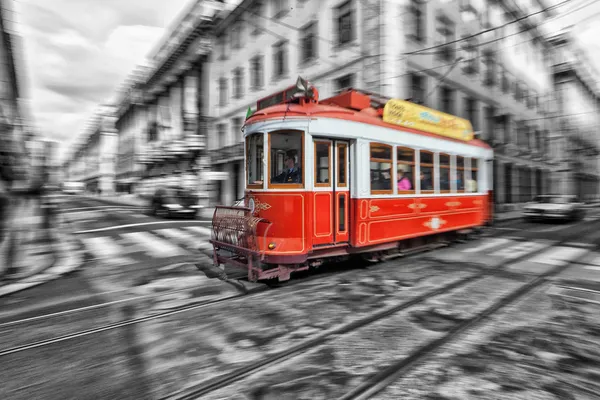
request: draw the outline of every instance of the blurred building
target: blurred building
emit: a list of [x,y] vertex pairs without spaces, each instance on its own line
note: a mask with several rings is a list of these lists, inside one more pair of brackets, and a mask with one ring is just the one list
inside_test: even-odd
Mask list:
[[110,195],[114,194],[116,185],[115,172],[117,145],[118,138],[115,126],[115,107],[108,105],[101,107],[98,111],[89,121],[83,136],[83,141],[75,148],[74,152],[63,167],[66,171],[66,176],[69,181],[84,182],[86,192]]
[[211,35],[213,18],[226,6],[220,1],[204,0],[192,2],[190,6],[176,22],[175,27],[162,41],[150,59],[151,65],[135,76],[122,94],[118,104],[116,125],[119,136],[119,146],[117,162],[118,188],[122,191],[149,195],[158,185],[175,184],[185,185],[201,193],[207,193],[203,170],[208,168],[210,161],[204,154],[206,149],[208,110],[207,106],[209,70],[207,59],[212,47]]
[[119,134],[118,179],[120,190],[149,193],[160,184],[192,182],[199,191],[208,193],[211,204],[230,204],[242,197],[244,188],[244,147],[241,129],[248,107],[254,108],[257,100],[293,85],[300,74],[318,87],[322,99],[348,87],[360,88],[389,97],[404,98],[469,119],[481,138],[494,147],[497,155],[493,171],[495,198],[500,207],[529,201],[535,194],[556,191],[555,181],[563,176],[563,153],[569,144],[560,139],[563,133],[556,121],[560,101],[554,95],[554,75],[552,55],[556,44],[545,36],[539,27],[558,10],[541,0],[522,2],[482,0],[406,0],[401,2],[373,0],[255,0],[207,1],[196,0],[185,12],[159,46],[151,61],[152,66],[137,78],[130,80],[118,106],[117,127]]
[[[24,122],[21,110],[22,89],[20,83],[20,60],[19,37],[12,33],[11,24],[11,18],[15,18],[9,1],[0,1],[0,159],[0,163],[10,164],[17,180],[23,181],[27,178],[28,166],[28,160],[25,156],[26,152],[24,136]],[[5,182],[0,182],[0,191],[4,190]]]
[[577,195],[584,199],[594,199],[600,197],[600,99],[597,80],[598,74],[585,53],[576,45],[574,40],[567,31],[553,36],[550,40],[554,46],[553,69],[553,80],[557,103],[557,116],[553,122],[560,132],[559,139],[565,149],[559,183],[561,192]]

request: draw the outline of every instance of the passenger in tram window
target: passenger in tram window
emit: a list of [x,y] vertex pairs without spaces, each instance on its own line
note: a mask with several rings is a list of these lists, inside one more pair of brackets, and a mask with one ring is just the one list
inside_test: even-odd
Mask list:
[[434,190],[433,187],[432,181],[430,177],[430,173],[429,172],[425,172],[422,170],[420,174],[421,188],[421,190]]
[[412,190],[412,184],[409,177],[407,176],[406,169],[407,167],[403,165],[399,165],[398,168],[398,189],[399,191],[403,191]]
[[456,179],[457,186],[457,190],[460,191],[464,191],[464,183],[462,177],[462,171],[457,171],[457,181]]
[[288,152],[285,157],[284,162],[286,168],[282,173],[271,179],[272,183],[301,183],[301,177],[302,177],[300,168],[296,164],[294,160],[294,153]]

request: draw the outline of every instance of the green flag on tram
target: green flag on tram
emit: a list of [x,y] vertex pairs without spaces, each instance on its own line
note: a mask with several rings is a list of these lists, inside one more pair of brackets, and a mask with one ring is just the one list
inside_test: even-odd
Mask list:
[[246,118],[247,120],[253,113],[251,107],[249,106],[247,111]]

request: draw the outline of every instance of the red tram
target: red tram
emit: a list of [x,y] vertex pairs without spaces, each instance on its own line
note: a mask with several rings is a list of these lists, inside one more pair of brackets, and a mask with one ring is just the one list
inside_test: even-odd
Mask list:
[[361,254],[376,258],[388,252],[396,252],[446,237],[462,230],[481,227],[491,220],[492,200],[491,164],[493,157],[492,148],[474,137],[471,124],[466,120],[402,100],[387,99],[359,90],[349,90],[325,100],[319,100],[316,88],[299,78],[297,85],[258,102],[256,112],[247,118],[245,125],[245,198],[243,207],[217,207],[214,214],[212,240],[215,264],[229,263],[247,268],[249,280],[271,279],[288,280],[291,272],[317,266],[329,258]]

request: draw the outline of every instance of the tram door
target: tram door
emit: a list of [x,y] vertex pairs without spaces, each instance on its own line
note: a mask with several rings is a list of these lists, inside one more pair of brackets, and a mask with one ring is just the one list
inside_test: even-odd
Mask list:
[[313,242],[313,246],[343,243],[348,242],[349,238],[349,147],[348,142],[322,139],[314,139],[314,181]]

